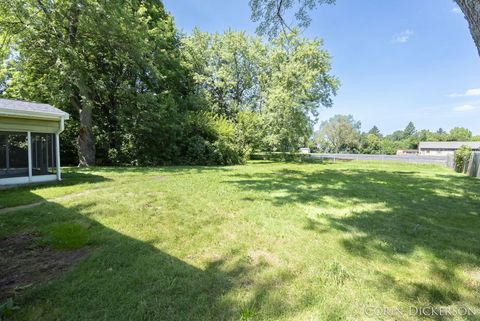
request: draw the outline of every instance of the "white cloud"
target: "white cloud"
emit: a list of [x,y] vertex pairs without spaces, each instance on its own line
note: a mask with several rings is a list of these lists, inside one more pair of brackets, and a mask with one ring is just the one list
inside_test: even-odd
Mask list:
[[465,94],[467,96],[480,96],[480,88],[477,88],[473,89],[468,89]]
[[392,43],[396,43],[400,44],[405,43],[414,35],[414,32],[412,30],[408,29],[405,30],[395,35],[394,36],[392,39]]
[[473,97],[480,96],[480,88],[472,88],[474,89],[469,89],[464,93],[453,93],[447,96],[451,97]]
[[460,97],[464,96],[464,94],[456,93],[451,93],[453,94],[449,94],[448,97],[454,98],[456,97]]
[[459,14],[462,13],[461,9],[457,6],[456,6],[452,8],[451,11],[451,12],[455,14]]
[[477,109],[477,107],[469,104],[464,104],[466,105],[458,106],[453,108],[453,111],[458,112],[465,112],[472,111],[476,109]]

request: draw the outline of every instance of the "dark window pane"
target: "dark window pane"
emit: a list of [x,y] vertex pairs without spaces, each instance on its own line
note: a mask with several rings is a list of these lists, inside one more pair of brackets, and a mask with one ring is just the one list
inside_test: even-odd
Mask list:
[[32,153],[32,175],[50,175],[56,173],[56,164],[55,135],[51,134],[31,133]]
[[0,178],[21,177],[28,176],[28,150],[27,133],[0,132]]

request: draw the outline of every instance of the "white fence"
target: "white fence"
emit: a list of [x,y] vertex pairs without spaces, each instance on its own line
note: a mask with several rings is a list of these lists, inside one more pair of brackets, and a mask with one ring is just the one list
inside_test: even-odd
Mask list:
[[[470,176],[475,177],[480,177],[480,152],[472,152],[469,161],[466,162],[463,167],[464,167],[464,173]],[[447,161],[447,166],[453,170],[456,170],[454,154],[448,156]]]
[[474,177],[480,177],[480,152],[472,152],[468,165],[466,168],[466,173],[471,176]]
[[315,154],[317,153],[308,155],[312,158],[336,160],[344,160],[383,161],[387,161],[406,162],[410,163],[433,164],[437,164],[445,166],[447,163],[447,156],[433,156],[411,155],[385,155],[363,154]]

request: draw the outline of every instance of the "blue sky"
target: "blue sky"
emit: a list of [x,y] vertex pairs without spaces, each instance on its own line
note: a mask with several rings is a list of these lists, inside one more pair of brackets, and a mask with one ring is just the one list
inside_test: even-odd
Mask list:
[[[320,110],[320,120],[327,119],[335,114],[351,114],[362,123],[362,129],[367,130],[376,124],[384,134],[404,128],[409,121],[413,121],[417,128],[437,129],[441,127],[448,130],[456,126],[466,127],[480,135],[480,58],[469,32],[464,16],[452,0],[370,0],[366,1],[350,0],[338,0],[335,6],[322,6],[311,13],[312,23],[302,35],[312,38],[316,37],[324,39],[324,47],[332,56],[332,73],[338,77],[342,84],[332,108]],[[226,29],[244,30],[253,35],[256,25],[251,22],[248,0],[164,0],[165,7],[174,17],[177,28],[188,34],[195,26],[207,32],[221,32]]]

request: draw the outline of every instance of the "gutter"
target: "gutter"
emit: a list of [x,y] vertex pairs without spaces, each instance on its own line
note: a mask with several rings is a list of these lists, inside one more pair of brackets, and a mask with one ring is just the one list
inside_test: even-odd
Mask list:
[[53,113],[44,112],[28,111],[14,111],[10,109],[4,109],[0,108],[0,114],[6,116],[26,117],[31,118],[41,119],[52,120],[65,119],[69,119],[69,114],[67,113],[57,113],[59,114]]

